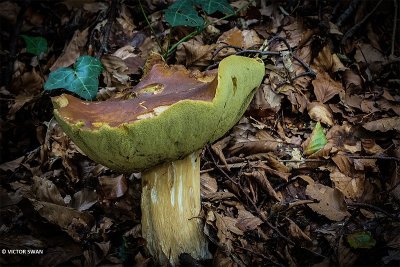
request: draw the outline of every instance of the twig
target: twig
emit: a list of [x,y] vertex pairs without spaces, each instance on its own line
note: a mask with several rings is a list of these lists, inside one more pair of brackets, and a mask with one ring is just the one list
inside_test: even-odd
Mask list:
[[351,16],[354,12],[360,1],[358,0],[353,0],[350,4],[348,8],[343,12],[339,18],[338,18],[336,23],[337,27],[341,27],[343,22]]
[[366,156],[350,155],[346,155],[348,154],[344,155],[348,157],[348,158],[361,159],[374,159],[389,160],[400,161],[400,158],[395,157],[383,156]]
[[380,0],[375,6],[372,11],[365,16],[361,21],[349,29],[344,35],[341,42],[342,44],[342,45],[346,43],[347,39],[351,37],[354,33],[358,31],[359,29],[369,18],[376,10],[383,1],[384,0]]
[[155,38],[156,42],[159,47],[161,51],[161,53],[164,53],[162,46],[152,26],[148,19],[143,7],[141,0],[137,1],[139,2],[140,8],[143,15],[150,29],[150,30]]
[[8,67],[5,74],[4,79],[5,77],[5,85],[7,86],[11,86],[12,76],[13,74],[14,64],[16,57],[16,52],[17,40],[19,36],[23,21],[24,16],[30,4],[31,0],[25,0],[22,4],[16,20],[15,28],[14,32],[11,33],[9,44],[9,54]]
[[393,23],[392,36],[391,47],[391,51],[390,58],[395,56],[394,55],[395,45],[397,25],[398,11],[398,0],[393,0],[394,6],[394,18]]
[[[213,171],[217,168],[225,168],[228,167],[229,169],[233,169],[242,168],[245,166],[252,164],[258,163],[260,162],[264,163],[268,163],[270,161],[266,160],[255,160],[251,161],[249,160],[245,160],[241,162],[232,163],[226,164],[228,165],[214,164],[216,167],[216,168],[212,168],[212,167],[207,169],[201,170],[201,173],[205,173],[208,172]],[[329,162],[329,160],[321,159],[313,159],[293,160],[286,160],[276,159],[280,162],[292,162],[296,163],[315,162]]]
[[274,261],[263,254],[261,253],[259,253],[255,251],[238,245],[232,245],[235,247],[248,252],[264,259],[277,266],[283,267],[286,266],[279,263]]
[[375,210],[384,214],[388,217],[389,217],[393,219],[398,220],[399,218],[378,207],[374,205],[365,203],[360,203],[354,202],[352,203],[347,203],[348,206],[352,206],[356,207],[367,208]]
[[[218,170],[229,180],[239,188],[239,189],[242,193],[252,205],[254,209],[262,220],[265,223],[272,229],[281,237],[288,243],[291,245],[295,245],[295,243],[283,234],[281,233],[279,229],[270,223],[265,216],[261,212],[255,203],[245,191],[238,182],[234,181],[222,168],[218,168]],[[214,157],[212,153],[209,148],[207,146],[207,150],[211,157],[216,167],[217,166],[218,167],[218,166]]]
[[107,45],[109,38],[113,22],[114,22],[116,16],[116,12],[118,0],[112,0],[111,5],[110,3],[109,13],[106,25],[105,25],[103,41],[102,40],[102,44],[96,56],[96,58],[100,58],[104,52],[105,51],[107,51]]

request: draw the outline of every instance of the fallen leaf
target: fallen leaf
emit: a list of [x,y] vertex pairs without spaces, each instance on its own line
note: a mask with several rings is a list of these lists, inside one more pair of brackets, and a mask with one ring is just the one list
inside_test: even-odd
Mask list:
[[318,203],[307,204],[313,211],[326,217],[331,220],[336,221],[341,221],[347,217],[351,215],[347,210],[346,204],[344,200],[344,195],[337,189],[333,189],[327,186],[317,183],[308,184],[306,188],[306,194],[310,197],[319,201]]
[[343,92],[343,90],[342,86],[339,82],[332,79],[326,71],[322,71],[317,73],[317,77],[312,82],[313,87],[314,89],[314,93],[318,101],[322,103],[324,103],[328,101],[336,95],[337,95]]
[[200,175],[201,183],[201,193],[202,197],[204,197],[212,193],[216,193],[218,189],[218,185],[216,179],[209,175],[211,174],[207,173],[204,173]]
[[105,198],[108,199],[115,199],[120,197],[124,195],[126,192],[128,188],[127,182],[125,176],[121,174],[120,176],[114,177],[102,176],[98,178],[102,190]]
[[350,176],[348,176],[338,171],[335,171],[330,173],[330,178],[333,182],[335,187],[343,193],[345,197],[355,200],[356,200],[361,197],[364,191],[364,183],[365,177],[361,174],[354,173]]
[[375,131],[386,132],[391,130],[395,130],[400,133],[400,116],[397,117],[386,118],[375,120],[376,121],[371,121],[363,125],[364,128],[370,131]]
[[75,62],[80,55],[80,51],[82,47],[86,44],[89,30],[89,28],[86,28],[86,29],[82,31],[76,30],[71,40],[67,46],[64,50],[62,55],[58,58],[50,68],[51,72],[61,67],[68,67],[75,63]]
[[43,177],[34,176],[33,179],[32,177],[34,183],[32,187],[32,191],[39,201],[44,201],[63,206],[65,206],[65,203],[59,191],[53,182]]
[[71,205],[74,208],[79,211],[84,211],[90,209],[93,205],[97,203],[98,199],[97,192],[86,189],[83,189],[83,190],[76,192],[73,197]]
[[18,158],[17,159],[0,164],[0,170],[5,171],[10,171],[14,172],[18,167],[20,167],[22,162],[24,161],[25,157],[26,156],[22,156]]
[[376,241],[371,235],[369,232],[362,231],[360,232],[355,232],[351,234],[347,235],[347,240],[350,246],[355,249],[362,248],[366,249],[370,249],[376,245]]
[[309,241],[313,241],[312,240],[295,222],[288,218],[285,219],[289,221],[289,231],[291,235],[292,236],[297,239]]
[[240,230],[244,232],[253,230],[255,229],[263,223],[263,221],[259,218],[255,216],[251,213],[246,210],[240,210],[239,209],[238,214],[236,225]]
[[304,154],[309,156],[317,152],[323,148],[328,142],[324,132],[323,128],[319,122],[317,122],[311,134],[307,139],[302,145],[304,149]]
[[333,126],[334,122],[333,121],[333,115],[331,109],[327,106],[321,103],[317,102],[312,102],[307,105],[308,114],[312,120],[323,123],[330,126]]

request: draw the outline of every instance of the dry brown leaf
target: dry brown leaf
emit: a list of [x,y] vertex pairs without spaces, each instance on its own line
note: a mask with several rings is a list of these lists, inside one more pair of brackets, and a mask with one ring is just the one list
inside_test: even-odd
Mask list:
[[357,171],[367,171],[367,170],[378,173],[379,171],[379,169],[376,163],[377,161],[377,159],[354,159],[354,169]]
[[83,190],[76,192],[73,196],[71,206],[75,209],[81,212],[90,209],[93,205],[97,203],[98,199],[98,197],[96,191],[92,191],[88,189],[83,189]]
[[346,68],[341,62],[339,58],[338,58],[336,54],[332,54],[330,47],[327,44],[319,53],[317,57],[314,61],[317,66],[321,68],[325,71],[330,72],[344,71]]
[[281,108],[281,104],[283,97],[282,95],[276,93],[272,90],[270,85],[267,85],[263,84],[262,86],[258,88],[249,108],[251,113],[255,113],[256,114],[260,117],[265,117],[269,114],[267,113],[272,113],[274,114],[278,112]]
[[205,196],[205,199],[211,202],[227,199],[233,198],[237,198],[235,197],[237,196],[230,192],[211,192]]
[[363,150],[368,154],[379,154],[384,152],[385,150],[375,142],[375,139],[361,139],[361,142]]
[[227,169],[229,169],[225,156],[223,152],[223,149],[225,149],[231,140],[231,138],[232,137],[228,136],[224,138],[211,145],[211,148],[213,151],[218,157],[220,159]]
[[[129,77],[127,74],[129,69],[124,60],[116,56],[110,55],[105,55],[101,58],[101,62],[107,72],[112,74],[112,76],[116,79],[122,84],[127,84],[129,81]],[[108,84],[109,87],[112,84]]]
[[251,213],[246,210],[238,210],[238,216],[237,220],[236,225],[240,230],[244,232],[253,230],[263,223],[263,221],[259,218],[255,216]]
[[214,215],[216,219],[217,235],[220,244],[229,251],[233,250],[232,244],[232,240],[234,240],[232,233],[229,231],[228,227],[229,227],[226,223],[227,220],[224,220],[224,217],[219,214],[215,212],[214,211]]
[[236,27],[232,29],[229,29],[231,30],[225,32],[218,38],[217,43],[223,43],[234,46],[237,46],[245,49],[256,46],[260,46],[263,42],[259,37],[257,33],[253,30],[241,30]]
[[84,46],[86,44],[89,30],[89,28],[86,28],[86,29],[82,31],[76,30],[71,40],[67,46],[64,50],[62,55],[58,58],[50,68],[50,71],[53,71],[61,67],[68,67],[71,65],[75,63],[76,59],[80,56],[81,50]]
[[32,191],[37,198],[38,200],[48,202],[59,205],[64,206],[65,206],[65,203],[59,191],[53,182],[43,177],[34,176],[33,179]]
[[127,36],[131,35],[136,27],[133,21],[132,15],[131,14],[129,10],[125,4],[122,4],[120,9],[120,17],[116,18],[117,22],[122,26],[123,31]]
[[323,104],[319,102],[312,102],[307,105],[307,107],[308,113],[311,119],[315,120],[313,121],[318,121],[322,123],[331,126],[335,125],[334,124],[333,119],[333,115],[331,110],[328,106]]
[[94,2],[84,3],[83,5],[83,9],[91,13],[96,13],[100,11],[105,11],[108,7],[107,3],[103,2],[100,2],[96,1]]
[[346,69],[343,74],[343,80],[346,92],[346,94],[350,94],[349,95],[360,92],[361,89],[362,91],[363,85],[363,81],[360,75],[356,73],[352,70],[350,69]]
[[341,191],[344,195],[346,197],[351,199],[356,200],[361,197],[364,191],[364,182],[365,178],[363,174],[359,173],[354,173],[351,177],[344,174],[339,171],[334,171],[330,173],[330,178],[333,182],[336,188]]
[[347,210],[346,204],[344,200],[344,195],[337,189],[333,189],[327,186],[317,183],[308,184],[306,188],[306,194],[310,197],[319,201],[319,203],[306,204],[314,211],[319,214],[323,215],[329,219],[335,221],[340,221],[351,215]]
[[239,266],[229,255],[228,257],[226,250],[225,252],[223,248],[218,248],[213,258],[213,265],[211,266],[228,267],[237,267]]
[[348,176],[351,176],[354,172],[353,160],[351,160],[348,156],[342,155],[340,152],[332,157],[332,159],[341,172]]
[[353,266],[359,255],[355,253],[351,250],[349,246],[346,245],[344,236],[341,236],[339,242],[337,249],[338,259],[339,263],[339,267]]
[[356,51],[356,53],[354,57],[356,61],[356,62],[360,63],[361,62],[368,64],[378,63],[383,62],[386,60],[384,56],[380,51],[375,48],[370,44],[361,43]]
[[290,177],[291,173],[289,172],[283,172],[272,169],[268,166],[265,164],[261,162],[259,162],[252,166],[259,168],[261,168],[265,173],[266,174],[270,176],[278,177],[278,178],[282,179],[283,182],[288,182],[288,178]]
[[76,241],[80,241],[84,236],[81,234],[84,232],[89,231],[93,224],[94,220],[93,216],[88,213],[84,213],[71,208],[66,207],[47,202],[38,201],[30,199],[34,209],[44,218],[50,222],[59,226],[65,231]]
[[18,158],[11,161],[5,162],[1,164],[0,165],[0,170],[5,171],[10,171],[14,172],[18,167],[20,167],[22,162],[24,161],[25,157],[26,156],[22,156]]
[[341,83],[332,79],[327,72],[323,71],[322,72],[318,72],[316,79],[312,80],[312,84],[314,88],[314,93],[318,101],[325,103],[336,95],[342,93],[343,89]]
[[120,197],[124,195],[126,192],[128,188],[127,182],[125,176],[121,174],[122,175],[120,175],[116,177],[111,177],[103,176],[99,177],[99,182],[105,198],[108,199],[115,199]]
[[230,146],[229,150],[231,154],[239,154],[244,153],[248,155],[253,154],[278,151],[277,150],[278,146],[279,148],[279,143],[274,140],[271,140],[267,141],[256,141],[238,142],[231,147]]
[[254,178],[254,179],[263,191],[273,198],[277,201],[281,201],[282,199],[282,195],[277,193],[273,188],[271,184],[267,178],[264,171],[260,170],[259,170],[248,173],[244,173],[245,176]]
[[19,5],[15,2],[11,1],[2,1],[0,4],[0,17],[5,19],[9,21],[14,24],[16,22],[18,14],[20,10],[20,9]]
[[[237,224],[237,220],[238,219],[227,216],[221,216],[222,220],[223,220],[225,225],[229,231],[237,235],[242,235],[244,234],[242,230],[241,230],[236,226]],[[218,215],[217,217],[217,222],[218,220]]]
[[212,193],[216,193],[218,189],[218,185],[216,179],[210,176],[209,173],[204,173],[200,175],[201,183],[201,193],[202,197],[204,197]]
[[400,106],[397,102],[388,101],[385,99],[381,100],[379,100],[377,101],[377,105],[381,110],[385,111],[389,111],[391,110],[396,113],[396,115],[400,116]]
[[177,48],[176,55],[177,62],[186,66],[191,66],[204,67],[210,65],[212,58],[212,54],[217,44],[206,45],[200,42],[195,39],[189,40],[191,41],[181,43]]
[[328,140],[328,144],[331,144],[331,146],[340,151],[343,151],[353,153],[361,151],[361,141],[357,137],[356,132],[356,128],[346,123],[341,126],[339,125],[335,125],[327,132],[326,136]]
[[386,132],[391,130],[395,130],[400,133],[400,116],[397,117],[386,118],[375,120],[376,121],[371,121],[363,125],[364,128],[370,131],[375,131]]
[[265,16],[270,18],[272,23],[266,24],[269,25],[268,31],[275,33],[277,32],[279,27],[283,26],[283,21],[285,17],[279,9],[279,7],[277,4],[273,4],[266,6],[265,2],[261,2],[264,4],[261,4],[262,8],[260,10],[261,15]]
[[35,69],[32,69],[32,71],[28,71],[24,72],[21,76],[17,76],[19,77],[13,79],[11,87],[13,93],[26,95],[32,97],[42,92],[43,85],[44,83],[44,79],[41,75],[39,71],[38,73]]
[[301,240],[312,241],[310,237],[298,226],[295,222],[288,218],[285,219],[289,221],[289,233],[295,238]]

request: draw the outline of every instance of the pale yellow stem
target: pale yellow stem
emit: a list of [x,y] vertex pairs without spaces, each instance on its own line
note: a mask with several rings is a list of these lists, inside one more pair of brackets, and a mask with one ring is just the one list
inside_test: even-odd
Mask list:
[[181,253],[187,253],[196,259],[206,259],[211,257],[208,248],[208,244],[203,232],[203,225],[202,220],[198,217],[201,209],[200,194],[200,163],[199,152],[195,152],[181,160],[163,164],[143,173],[142,178],[142,201],[141,205],[142,213],[142,233],[147,242],[147,247],[157,263],[163,265],[169,261],[173,266],[180,262],[178,258]]

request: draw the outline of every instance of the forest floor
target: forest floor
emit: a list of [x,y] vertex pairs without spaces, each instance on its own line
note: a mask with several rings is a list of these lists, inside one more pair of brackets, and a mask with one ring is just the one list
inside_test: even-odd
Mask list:
[[[171,65],[183,65],[191,71],[203,71],[228,55],[246,50],[276,51],[275,55],[262,56],[266,66],[265,76],[243,118],[222,138],[204,149],[201,158],[202,214],[213,259],[206,261],[184,260],[183,266],[400,266],[400,41],[398,1],[323,0],[319,1],[229,1],[236,14],[228,16],[220,11],[208,14],[198,6],[196,10],[206,22],[206,28],[170,26],[163,12],[174,2],[169,0],[115,1],[21,1],[0,1],[1,67],[0,100],[1,105],[0,130],[0,266],[154,266],[141,233],[140,195],[141,191],[140,173],[121,174],[94,162],[84,155],[65,134],[54,119],[51,98],[66,90],[44,91],[44,85],[51,72],[61,67],[69,67],[82,55],[99,57],[104,69],[100,77],[96,101],[129,95],[131,88],[139,82],[146,62],[157,52]],[[261,56],[248,52],[241,55],[250,57]]]

